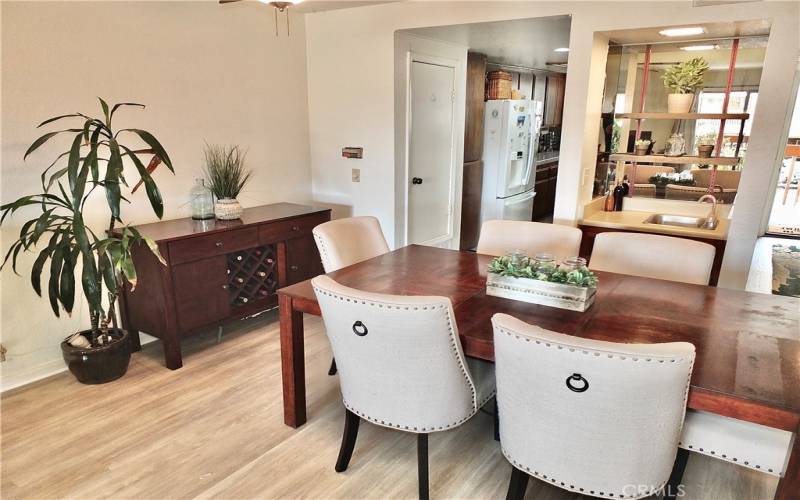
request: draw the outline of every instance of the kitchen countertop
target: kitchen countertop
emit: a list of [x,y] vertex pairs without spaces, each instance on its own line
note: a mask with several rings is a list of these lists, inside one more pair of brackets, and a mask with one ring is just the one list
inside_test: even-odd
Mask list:
[[549,151],[547,152],[537,153],[536,158],[536,163],[543,163],[555,161],[559,160],[559,151]]
[[717,228],[713,230],[643,223],[654,212],[634,211],[623,211],[615,212],[595,211],[586,214],[580,224],[590,226],[637,231],[651,233],[679,236],[686,236],[711,239],[726,240],[729,226],[729,220],[721,217]]

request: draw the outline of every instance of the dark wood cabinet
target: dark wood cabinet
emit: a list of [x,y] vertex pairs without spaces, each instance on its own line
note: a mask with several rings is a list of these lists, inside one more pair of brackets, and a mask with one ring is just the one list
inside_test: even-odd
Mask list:
[[195,221],[187,219],[159,222],[135,227],[144,235],[154,240],[166,262],[163,266],[145,246],[134,248],[133,255],[139,282],[134,290],[127,284],[119,300],[123,327],[131,333],[135,350],[139,348],[139,332],[145,332],[163,341],[167,368],[176,369],[182,366],[180,339],[203,329],[278,306],[276,290],[323,273],[322,265],[311,231],[317,225],[330,220],[330,210],[287,203],[245,209],[241,219],[234,221]]
[[[584,225],[577,226],[583,232],[580,249],[580,256],[587,259],[588,262],[591,256],[596,236],[601,233],[606,232],[622,232],[643,233],[640,231],[635,231],[620,229],[599,227]],[[709,285],[713,286],[717,285],[726,246],[726,240],[670,235],[668,236],[679,237],[709,244],[715,247],[716,252],[710,276]],[[661,263],[665,266],[669,263]]]
[[551,74],[546,77],[546,85],[544,110],[543,126],[548,127],[561,127],[562,119],[565,91],[565,83],[566,79],[565,75],[559,74]]
[[536,170],[536,178],[534,190],[536,194],[534,200],[532,220],[536,221],[546,217],[553,213],[555,201],[557,176],[558,174],[558,159],[538,164]]
[[482,154],[483,150],[484,116],[485,106],[484,97],[487,57],[483,54],[469,52],[467,63],[467,84],[466,97],[464,151],[462,182],[462,196],[460,246],[462,250],[472,249],[477,245],[480,228],[480,217],[483,171]]

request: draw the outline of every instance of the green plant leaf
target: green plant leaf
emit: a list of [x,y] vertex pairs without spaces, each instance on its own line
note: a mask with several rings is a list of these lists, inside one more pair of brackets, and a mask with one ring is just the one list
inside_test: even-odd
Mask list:
[[35,140],[24,154],[23,159],[24,160],[33,152],[48,141],[48,140],[57,135],[66,132],[81,132],[81,129],[67,129],[63,130],[52,132],[47,133]]
[[99,135],[100,135],[101,130],[98,126],[92,134],[90,139],[90,143],[95,152],[92,163],[90,165],[92,177],[93,182],[97,183],[99,180],[99,168],[97,151]]
[[160,220],[163,216],[163,202],[160,191],[144,165],[134,153],[133,155],[131,150],[124,146],[122,146],[129,155],[137,169],[144,184],[149,201],[155,213]]
[[63,263],[64,250],[63,246],[59,242],[56,246],[51,259],[50,275],[48,288],[48,292],[50,304],[56,317],[60,316],[58,301],[59,289],[59,280]]
[[64,251],[64,260],[61,273],[59,287],[60,285],[59,294],[60,300],[66,312],[71,315],[74,303],[75,293],[75,287],[74,268],[77,263],[73,260],[71,251]]
[[122,172],[123,166],[119,147],[115,139],[109,140],[110,158],[106,171],[105,184],[106,195],[109,207],[111,209],[112,217],[117,220],[120,220],[120,203],[121,195],[119,183],[119,179]]
[[115,293],[117,289],[115,270],[113,265],[109,257],[110,252],[102,252],[99,257],[100,271],[107,289],[111,293]]
[[110,122],[109,107],[106,101],[101,98],[98,97],[99,100],[104,114],[105,120],[105,125],[110,128]]
[[72,227],[76,243],[83,257],[82,283],[83,289],[89,303],[90,311],[98,311],[102,310],[101,295],[97,280],[97,268],[86,231],[82,216],[80,212],[75,212]]
[[138,107],[145,108],[145,105],[137,103],[127,102],[123,103],[119,103],[115,104],[111,110],[110,117],[111,118],[113,118],[114,113],[118,110],[117,109],[123,106],[134,106]]
[[76,113],[71,113],[73,114],[67,114],[58,116],[51,118],[48,119],[40,123],[37,127],[38,128],[53,122],[66,118],[72,117],[76,117],[80,116],[80,115]]
[[135,290],[138,281],[137,276],[136,270],[131,256],[128,252],[124,252],[121,258],[118,262],[119,268],[127,280],[131,285],[131,291]]
[[80,161],[80,149],[83,137],[82,133],[78,133],[74,139],[71,147],[68,162],[68,176],[70,191],[74,193],[78,173],[78,169]]
[[168,155],[163,147],[155,137],[147,131],[138,129],[124,129],[119,132],[127,131],[136,133],[140,138],[152,148],[154,152],[167,166],[174,174],[173,165]]
[[53,252],[60,236],[62,232],[58,231],[53,234],[50,240],[47,247],[41,251],[34,262],[31,272],[31,283],[33,288],[37,295],[41,296],[41,274],[44,266],[47,260]]

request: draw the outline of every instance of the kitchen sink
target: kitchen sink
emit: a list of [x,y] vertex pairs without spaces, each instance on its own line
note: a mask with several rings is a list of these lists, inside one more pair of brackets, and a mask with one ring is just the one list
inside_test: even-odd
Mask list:
[[705,226],[707,217],[698,217],[674,215],[662,214],[653,214],[643,222],[649,224],[667,225],[671,226],[695,228],[714,230],[718,224],[715,222],[712,227]]

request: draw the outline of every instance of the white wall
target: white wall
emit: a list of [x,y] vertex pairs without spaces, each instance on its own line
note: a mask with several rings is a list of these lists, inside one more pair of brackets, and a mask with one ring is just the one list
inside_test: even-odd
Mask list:
[[[555,221],[574,224],[581,215],[582,206],[590,197],[598,133],[606,53],[604,31],[624,29],[770,18],[773,24],[760,90],[771,98],[759,100],[742,184],[750,194],[739,196],[730,235],[731,241],[724,265],[722,284],[743,288],[755,238],[758,233],[780,145],[780,120],[769,121],[769,116],[781,116],[790,108],[789,83],[793,77],[798,50],[798,4],[794,2],[758,2],[694,8],[689,0],[677,2],[590,2],[401,2],[308,15],[306,20],[308,53],[310,125],[314,199],[336,203],[351,203],[354,213],[378,216],[390,241],[396,232],[392,207],[394,170],[393,69],[393,37],[395,30],[431,26],[571,14],[570,59],[566,87]],[[365,145],[365,159],[362,163],[362,184],[351,184],[349,165],[338,157],[341,144]]]
[[[308,137],[304,17],[292,16],[291,37],[275,37],[272,9],[253,1],[221,6],[215,2],[0,2],[2,24],[2,202],[40,190],[39,173],[59,152],[69,148],[69,138],[45,147],[22,163],[23,151],[42,132],[34,127],[45,118],[76,111],[99,113],[96,95],[111,101],[145,102],[147,109],[118,111],[119,124],[151,130],[162,142],[174,162],[176,176],[161,166],[155,175],[165,201],[165,220],[189,215],[188,194],[194,180],[200,173],[204,141],[249,147],[248,163],[255,171],[253,182],[239,198],[244,206],[280,201],[307,202],[311,200]],[[55,319],[46,298],[40,300],[30,288],[28,277],[32,257],[21,260],[22,279],[6,269],[2,276],[2,341],[8,350],[6,362],[2,364],[2,384],[4,389],[63,368],[58,344],[66,335],[87,326],[87,313],[78,303],[72,319]],[[154,221],[144,192],[136,191],[130,206],[123,206],[123,219],[134,224]],[[32,210],[3,224],[1,249],[5,252],[24,221]],[[89,208],[88,222],[98,229],[106,224],[106,202],[99,196]]]

